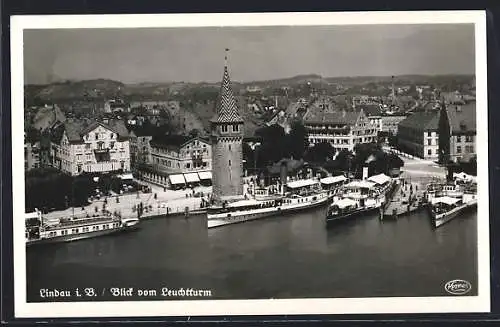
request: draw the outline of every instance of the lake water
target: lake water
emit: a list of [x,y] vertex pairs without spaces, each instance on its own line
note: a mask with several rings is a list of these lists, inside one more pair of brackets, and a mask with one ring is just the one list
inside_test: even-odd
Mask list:
[[[70,290],[73,296],[77,289],[94,288],[96,297],[74,297],[70,300],[129,300],[176,299],[162,297],[161,288],[210,290],[211,299],[249,299],[342,297],[429,296],[449,296],[444,289],[446,282],[455,279],[468,280],[472,285],[472,290],[466,295],[477,295],[477,213],[471,212],[457,218],[437,229],[432,228],[428,214],[424,211],[393,221],[380,221],[376,214],[326,228],[324,220],[326,207],[298,214],[238,224],[207,230],[205,216],[159,218],[144,221],[138,231],[79,241],[29,248],[27,254],[28,302],[67,300],[56,298],[41,298],[40,289]],[[157,294],[150,293],[148,297],[112,297],[111,288],[132,288],[136,290],[155,290]]]

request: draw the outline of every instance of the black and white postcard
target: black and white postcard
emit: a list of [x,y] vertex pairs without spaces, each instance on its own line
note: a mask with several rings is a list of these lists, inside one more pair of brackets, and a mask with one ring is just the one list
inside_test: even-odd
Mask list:
[[19,318],[180,316],[490,312],[490,291],[488,170],[488,152],[486,33],[486,13],[479,11],[451,11],[447,12],[398,12],[15,16],[11,17],[12,125],[15,315]]

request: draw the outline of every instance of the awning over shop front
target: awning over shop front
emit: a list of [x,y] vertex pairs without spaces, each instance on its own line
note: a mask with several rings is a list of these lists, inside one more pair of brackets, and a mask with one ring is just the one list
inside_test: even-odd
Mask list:
[[183,175],[187,183],[195,183],[200,181],[200,180],[197,173],[188,173]]
[[198,172],[199,179],[202,180],[211,180],[212,178],[212,173],[209,171],[205,171],[201,172]]
[[186,182],[184,176],[185,175],[179,174],[172,174],[174,175],[169,175],[169,177],[171,184],[185,184]]

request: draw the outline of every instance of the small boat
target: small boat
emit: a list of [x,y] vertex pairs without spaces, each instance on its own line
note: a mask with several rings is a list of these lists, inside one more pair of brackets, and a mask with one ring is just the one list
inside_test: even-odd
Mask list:
[[354,219],[374,212],[378,212],[383,206],[383,201],[379,198],[354,199],[347,197],[343,197],[333,202],[330,206],[327,213],[326,220],[327,224],[341,221],[346,220]]
[[279,197],[257,198],[243,200],[210,207],[207,214],[207,227],[212,228],[230,224],[238,223],[280,215],[304,210],[317,207],[325,204],[329,201],[328,192],[322,190],[318,181],[310,179],[308,180],[299,180],[288,183],[286,187],[289,191],[284,195]]
[[25,233],[26,245],[29,246],[40,244],[66,242],[89,238],[111,234],[119,232],[129,231],[137,229],[139,225],[139,218],[133,217],[124,218],[117,215],[102,215],[95,217],[90,217],[73,219],[61,218],[54,222],[46,221],[39,210],[34,212],[26,214],[25,225],[26,230]]
[[461,198],[457,197],[444,196],[440,197],[433,198],[431,203],[429,207],[432,220],[433,223],[436,228],[439,227],[455,218],[465,211],[469,209],[477,207],[477,197],[473,194],[464,194]]

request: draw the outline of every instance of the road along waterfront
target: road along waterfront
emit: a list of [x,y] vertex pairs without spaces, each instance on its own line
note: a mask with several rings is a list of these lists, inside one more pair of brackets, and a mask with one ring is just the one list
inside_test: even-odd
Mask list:
[[[65,297],[41,298],[40,289],[70,291],[92,289],[96,296],[71,297],[71,301],[135,300],[198,299],[207,298],[202,296],[186,297],[180,291],[190,289],[210,292],[210,299],[251,299],[284,298],[419,296],[446,296],[445,285],[449,280],[462,279],[472,284],[472,290],[464,296],[477,295],[477,214],[472,212],[457,218],[441,228],[433,229],[427,211],[420,212],[394,220],[381,221],[376,214],[326,228],[325,223],[326,207],[301,213],[207,230],[205,215],[185,217],[175,216],[143,221],[141,229],[136,232],[66,243],[31,248],[27,250],[27,297],[29,302],[48,301],[68,301]],[[113,295],[110,288],[132,290],[130,295]],[[179,290],[176,296],[162,297],[164,289]],[[144,291],[147,296],[138,296],[138,290]]]

